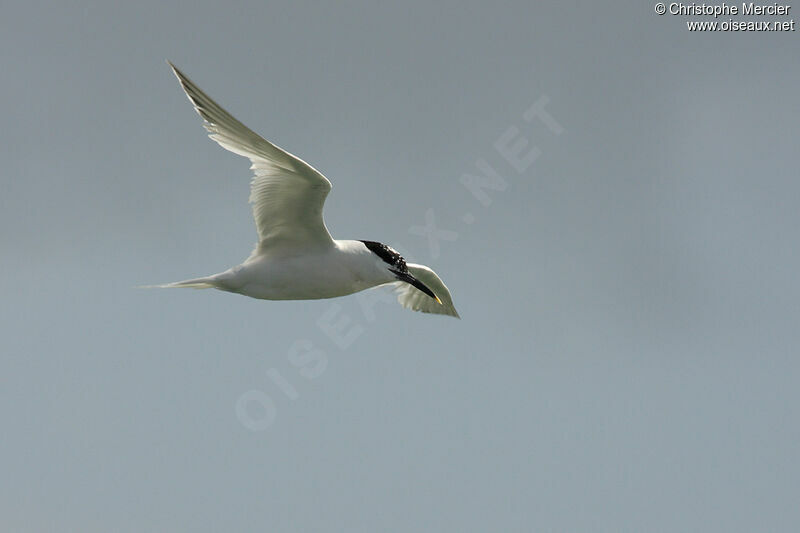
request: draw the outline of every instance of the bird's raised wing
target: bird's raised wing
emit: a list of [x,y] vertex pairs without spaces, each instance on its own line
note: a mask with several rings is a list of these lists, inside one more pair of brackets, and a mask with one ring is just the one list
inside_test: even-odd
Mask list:
[[423,265],[408,263],[407,267],[409,272],[431,290],[441,300],[441,304],[423,292],[406,282],[395,282],[391,283],[397,295],[398,302],[405,308],[426,313],[441,314],[461,318],[454,306],[450,292],[446,286],[433,270]]
[[322,213],[325,199],[331,188],[331,184],[323,175],[301,159],[285,151],[258,135],[236,119],[210,98],[176,67],[168,62],[198,114],[204,119],[204,126],[210,137],[225,149],[250,159],[254,173],[251,183],[250,201],[259,237],[258,250],[282,245],[323,246],[332,245],[333,241],[324,223]]

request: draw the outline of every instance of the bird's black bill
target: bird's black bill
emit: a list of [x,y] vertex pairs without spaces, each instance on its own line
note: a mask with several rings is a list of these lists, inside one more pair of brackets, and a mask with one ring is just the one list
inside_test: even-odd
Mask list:
[[413,286],[437,301],[440,301],[438,297],[424,284],[409,273],[405,272],[405,273],[392,270],[398,280],[409,283]]

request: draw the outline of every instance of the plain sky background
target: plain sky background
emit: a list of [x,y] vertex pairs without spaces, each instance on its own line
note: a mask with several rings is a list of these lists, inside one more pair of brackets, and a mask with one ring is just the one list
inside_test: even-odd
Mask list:
[[[800,288],[798,146],[800,33],[688,33],[685,17],[657,16],[647,2],[336,2],[145,2],[18,2],[4,6],[0,24],[2,127],[0,131],[0,530],[25,532],[332,531],[791,531],[800,528],[800,390]],[[210,142],[164,60],[171,59],[207,92],[253,129],[322,170],[335,185],[326,205],[326,221],[334,237],[386,241],[436,269],[450,287],[463,321],[420,314],[381,303],[365,314],[363,297],[303,302],[265,302],[213,291],[139,290],[133,287],[219,272],[246,258],[256,238],[247,202],[249,163]],[[459,181],[483,157],[509,184],[484,207]],[[512,127],[542,154],[521,174],[495,151],[494,142]],[[275,419],[265,431],[247,430],[235,407],[247,390],[273,403]],[[290,349],[310,344],[328,359],[324,372],[311,380],[292,364]],[[562,135],[521,115],[543,95]],[[437,250],[410,228],[424,226],[427,211],[447,234]],[[359,333],[344,349],[317,323],[350,319],[343,331]],[[266,421],[267,413],[251,402],[246,416]]]

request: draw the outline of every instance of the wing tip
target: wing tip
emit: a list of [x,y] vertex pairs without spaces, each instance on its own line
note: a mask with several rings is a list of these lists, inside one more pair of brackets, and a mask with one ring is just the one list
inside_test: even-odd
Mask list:
[[398,299],[399,302],[403,308],[411,311],[425,314],[429,314],[445,316],[449,316],[461,320],[462,318],[456,309],[452,304],[444,304],[446,303],[438,304],[440,307],[428,308],[417,306],[410,302],[405,302]]
[[449,308],[445,306],[445,309],[441,310],[432,310],[418,309],[408,308],[414,311],[421,312],[427,314],[432,314],[452,317],[461,321],[461,317],[454,307],[449,307]]
[[182,74],[178,68],[168,59],[165,60],[175,76],[179,79],[179,82],[182,78]]
[[449,316],[450,316],[459,320],[461,320],[461,319],[460,315],[455,308],[452,305],[446,308],[444,313],[440,313]]

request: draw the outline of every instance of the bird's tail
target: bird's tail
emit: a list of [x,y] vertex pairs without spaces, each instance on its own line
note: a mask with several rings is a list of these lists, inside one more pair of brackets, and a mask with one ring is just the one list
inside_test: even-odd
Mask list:
[[138,288],[193,288],[198,289],[215,288],[214,277],[205,277],[203,278],[199,278],[163,284],[141,286]]

